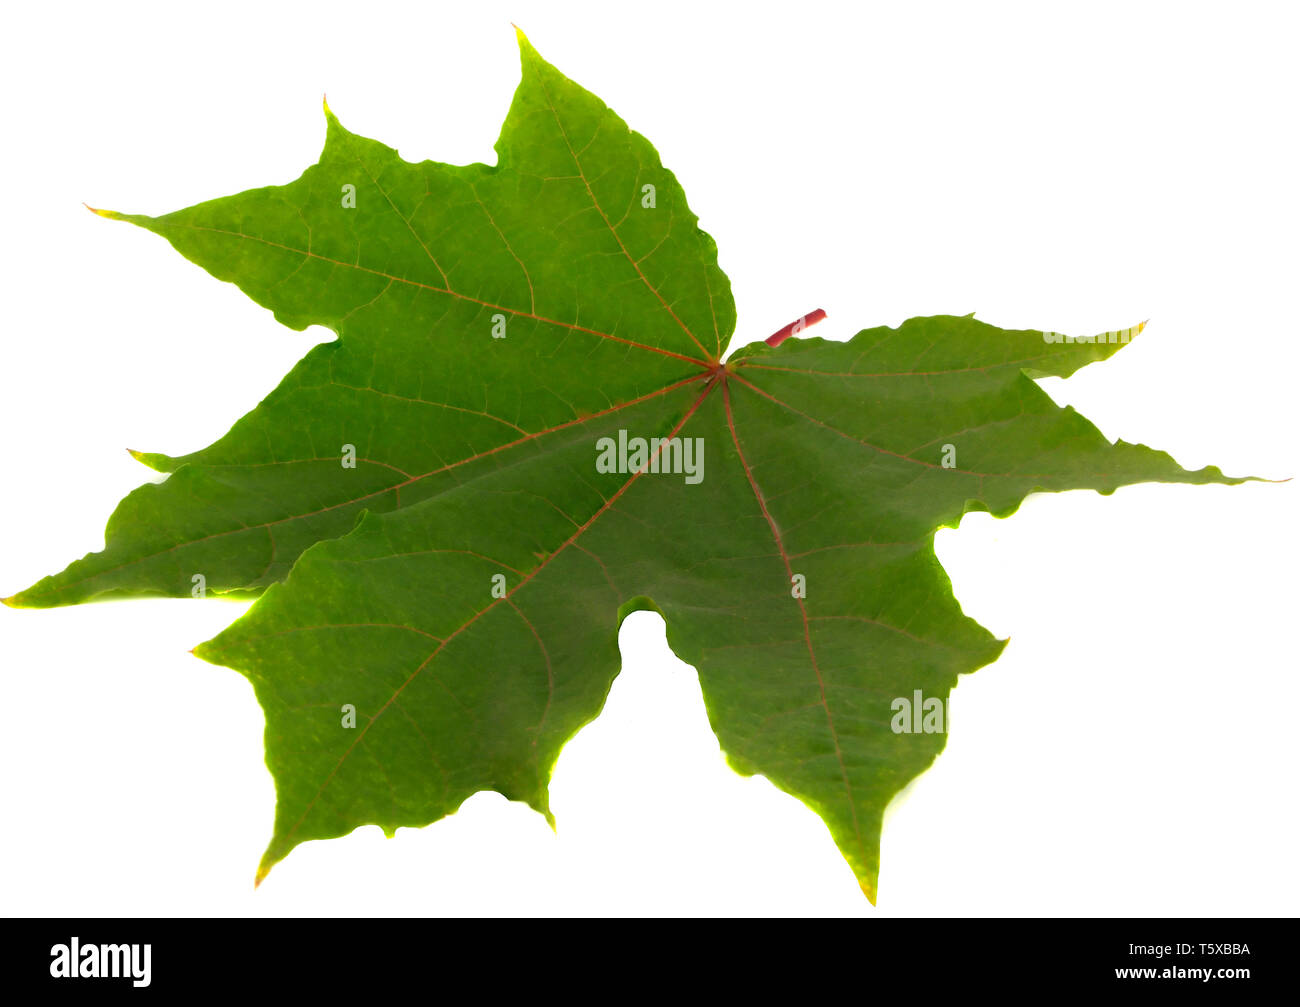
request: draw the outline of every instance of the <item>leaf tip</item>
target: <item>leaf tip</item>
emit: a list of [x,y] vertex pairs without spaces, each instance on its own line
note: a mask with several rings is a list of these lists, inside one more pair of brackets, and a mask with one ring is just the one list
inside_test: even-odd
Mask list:
[[869,877],[863,877],[858,879],[863,894],[872,905],[876,907],[878,895],[876,883],[874,879]]
[[83,201],[83,205],[91,212],[101,217],[108,219],[123,219],[123,215],[115,211],[97,208],[91,206]]
[[0,603],[11,608],[16,608],[20,607],[16,601],[17,595],[1,598],[0,599]]
[[253,885],[255,890],[258,888],[268,875],[270,870],[270,865],[262,864],[259,867],[255,876]]
[[512,22],[512,26],[516,34],[516,38],[521,52],[526,53],[531,51],[535,53],[535,49],[526,35],[520,27]]

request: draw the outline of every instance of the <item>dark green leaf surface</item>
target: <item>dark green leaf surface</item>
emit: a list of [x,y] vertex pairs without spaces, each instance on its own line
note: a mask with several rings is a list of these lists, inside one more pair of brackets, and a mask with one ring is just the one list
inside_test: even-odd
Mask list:
[[[933,553],[933,534],[974,508],[1009,515],[1030,492],[1113,488],[1138,481],[1235,482],[1213,468],[1188,473],[1163,452],[1107,439],[1073,409],[1057,407],[1030,377],[1068,374],[1121,348],[1122,341],[1048,342],[1041,331],[1004,331],[967,317],[921,318],[836,343],[812,338],[745,347],[720,365],[736,319],[728,284],[679,187],[650,146],[601,103],[544,62],[521,36],[523,78],[501,135],[497,167],[405,163],[389,148],[346,132],[331,115],[322,160],[291,185],[248,192],[156,218],[111,214],[148,228],[294,326],[329,325],[340,339],[312,351],[264,402],[214,445],[187,457],[141,456],[170,477],[129,495],[110,521],[107,547],[6,601],[35,608],[115,594],[188,595],[196,572],[216,591],[266,592],[247,614],[195,653],[248,675],[267,716],[267,762],[277,782],[277,822],[258,877],[303,841],[344,835],[360,825],[421,826],[451,813],[476,790],[495,789],[548,815],[547,784],[562,744],[598,713],[619,666],[618,623],[636,608],[661,612],[673,651],[698,669],[711,723],[731,764],[800,797],[824,819],[868,896],[874,899],[882,815],[889,800],[942,750],[944,733],[895,733],[893,700],[916,693],[945,701],[958,676],[995,660],[1004,645],[963,614]],[[675,436],[702,445],[702,480],[657,471],[599,471],[597,441]],[[357,467],[340,465],[341,445],[356,445]],[[494,315],[506,317],[506,339],[492,338]],[[356,707],[356,727],[342,726],[343,705]],[[356,208],[341,205],[345,185],[355,185]]]

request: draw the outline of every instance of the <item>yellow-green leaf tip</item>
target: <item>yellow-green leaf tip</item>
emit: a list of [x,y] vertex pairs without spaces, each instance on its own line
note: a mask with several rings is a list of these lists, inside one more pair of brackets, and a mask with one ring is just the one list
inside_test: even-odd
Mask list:
[[99,216],[109,219],[122,219],[122,215],[116,211],[97,208],[91,206],[83,202],[83,204],[91,212]]
[[522,55],[530,53],[536,55],[536,50],[526,35],[519,26],[512,23],[512,27],[514,27],[518,44]]

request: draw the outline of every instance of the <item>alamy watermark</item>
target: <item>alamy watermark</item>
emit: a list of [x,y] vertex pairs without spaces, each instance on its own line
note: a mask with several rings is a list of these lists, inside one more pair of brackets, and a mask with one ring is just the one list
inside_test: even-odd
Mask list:
[[629,437],[628,431],[620,429],[617,438],[603,437],[596,441],[596,471],[602,474],[629,473],[673,474],[684,475],[686,484],[698,484],[703,480],[704,446],[702,437],[689,438]]
[[1124,344],[1140,333],[1145,326],[1145,322],[1138,325],[1119,330],[1111,330],[1097,335],[1081,336],[1071,336],[1064,333],[1044,330],[1042,333],[1045,343],[1054,344],[1066,343],[1105,344]]
[[151,944],[82,944],[77,937],[72,937],[68,944],[57,944],[51,947],[50,975],[54,978],[113,978],[130,979],[134,987],[149,987],[151,980]]
[[921,690],[916,689],[911,697],[898,697],[892,700],[891,707],[894,715],[891,721],[891,730],[896,734],[939,734],[947,732],[948,716],[948,705],[946,699],[924,696]]

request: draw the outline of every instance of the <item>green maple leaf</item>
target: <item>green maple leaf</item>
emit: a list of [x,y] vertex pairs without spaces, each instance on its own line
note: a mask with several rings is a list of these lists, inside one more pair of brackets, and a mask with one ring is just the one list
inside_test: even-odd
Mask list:
[[962,613],[933,551],[934,533],[975,509],[1009,516],[1030,492],[1090,488],[1105,493],[1133,482],[1241,483],[1211,467],[1190,473],[1162,452],[1106,438],[1072,408],[1058,408],[1031,378],[1066,375],[1121,348],[1128,333],[1079,342],[993,327],[968,317],[917,318],[840,343],[798,338],[744,347],[722,363],[736,320],[729,284],[679,185],[647,142],[597,99],[548,65],[520,35],[523,77],[497,143],[498,165],[407,164],[390,148],[346,131],[329,111],[322,158],[292,184],[245,192],[156,218],[96,211],[152,230],[215,276],[234,283],[288,326],[328,325],[340,338],[310,351],[272,394],[213,445],[188,456],[136,455],[170,477],[130,493],[109,521],[106,546],[5,602],[38,608],[115,595],[191,595],[197,574],[212,592],[262,596],[246,615],[195,653],[247,675],[265,712],[267,761],[278,787],[275,828],[258,879],[302,841],[340,836],[361,825],[422,826],[451,813],[472,793],[490,788],[548,814],[547,783],[563,743],[599,712],[619,666],[618,625],[631,611],[652,608],[664,617],[672,650],[698,670],[712,728],[736,771],[763,775],[819,813],[873,901],[882,815],[891,798],[938,756],[945,734],[900,729],[899,700],[944,701],[960,676],[995,660],[1004,644]]

